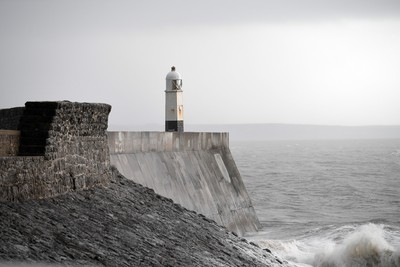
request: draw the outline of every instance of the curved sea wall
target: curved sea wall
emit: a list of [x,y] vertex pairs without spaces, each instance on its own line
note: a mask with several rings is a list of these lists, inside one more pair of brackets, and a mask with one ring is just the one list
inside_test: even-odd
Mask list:
[[229,133],[206,133],[200,132],[194,133],[186,132],[182,133],[174,132],[108,132],[108,138],[111,164],[115,166],[125,177],[152,189],[157,193],[168,198],[188,209],[200,213],[233,231],[241,235],[247,232],[257,231],[259,223],[250,199],[229,148]]

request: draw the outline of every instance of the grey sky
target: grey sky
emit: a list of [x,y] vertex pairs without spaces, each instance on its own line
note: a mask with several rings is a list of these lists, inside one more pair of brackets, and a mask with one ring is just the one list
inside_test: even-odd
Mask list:
[[163,124],[165,76],[173,64],[182,75],[184,87],[185,122],[193,124],[204,123],[297,123],[347,125],[400,124],[400,1],[323,1],[319,0],[255,1],[155,1],[118,1],[86,0],[80,1],[0,0],[0,108],[22,106],[27,100],[65,100],[109,103],[113,105],[110,124],[139,124],[150,123]]

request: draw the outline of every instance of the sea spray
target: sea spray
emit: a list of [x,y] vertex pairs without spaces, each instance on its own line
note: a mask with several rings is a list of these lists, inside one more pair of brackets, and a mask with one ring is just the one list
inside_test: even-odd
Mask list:
[[[387,241],[393,233],[386,231],[384,225],[378,225],[370,223],[356,227],[350,225],[339,227],[335,229],[317,236],[309,236],[302,239],[286,241],[272,240],[264,240],[258,242],[262,247],[271,249],[276,252],[279,256],[300,266],[333,267],[400,267],[400,249],[394,247]],[[353,231],[349,231],[351,227]]]
[[385,233],[383,226],[379,226],[374,224],[368,224],[361,226],[348,236],[341,242],[336,244],[323,247],[323,251],[317,252],[312,263],[313,266],[329,267],[344,266],[342,267],[353,266],[400,266],[400,260],[397,252],[395,252],[393,247],[385,240]]
[[258,242],[262,248],[271,250],[275,253],[280,257],[292,263],[296,263],[296,266],[312,266],[307,264],[315,255],[310,247],[301,241],[295,240],[286,241],[274,240],[263,240]]
[[[362,267],[366,266],[375,267],[400,267],[400,250],[387,242],[387,239],[391,239],[392,233],[385,230],[385,226],[369,223],[358,227],[350,226],[349,225],[338,228],[331,232],[316,236],[309,236],[299,240],[282,241],[276,240],[269,240],[259,241],[260,245],[275,251],[280,256],[285,259],[298,264],[298,266],[333,267],[349,267],[358,266]],[[349,232],[349,228],[353,228],[353,231]]]

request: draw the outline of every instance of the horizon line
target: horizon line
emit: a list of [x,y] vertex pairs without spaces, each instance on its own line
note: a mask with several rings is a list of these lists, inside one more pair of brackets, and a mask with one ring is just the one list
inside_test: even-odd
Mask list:
[[[380,125],[380,124],[357,125],[349,125],[327,124],[323,124],[301,123],[185,123],[185,125],[192,126],[201,126],[205,125],[210,126],[228,126],[251,125],[271,125],[294,126],[307,126],[328,127],[400,127],[400,124],[384,124]],[[157,126],[162,126],[165,124],[159,123],[145,123],[131,124],[127,124],[109,123],[109,126],[150,126],[148,125]]]

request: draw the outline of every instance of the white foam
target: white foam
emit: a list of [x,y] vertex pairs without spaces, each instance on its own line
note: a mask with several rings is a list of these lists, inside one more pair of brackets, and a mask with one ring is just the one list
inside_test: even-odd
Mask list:
[[332,244],[323,248],[322,251],[317,252],[312,263],[313,266],[383,266],[400,266],[400,259],[395,257],[394,248],[388,244],[384,237],[385,234],[383,228],[374,224],[368,224],[360,227],[354,232],[349,235],[340,244]]
[[270,249],[278,254],[283,258],[292,262],[299,263],[303,266],[328,267],[354,267],[358,266],[383,267],[400,267],[400,252],[399,248],[395,248],[387,242],[387,238],[390,233],[386,232],[383,225],[367,224],[354,229],[350,234],[348,225],[343,230],[344,236],[332,235],[332,233],[328,233],[324,236],[314,237],[301,240],[282,241],[274,240],[260,241],[260,245]]
[[274,240],[265,240],[258,243],[263,248],[267,248],[280,257],[291,262],[292,263],[296,263],[296,266],[312,266],[308,264],[307,265],[308,259],[313,258],[314,254],[303,242],[295,240],[286,241]]

